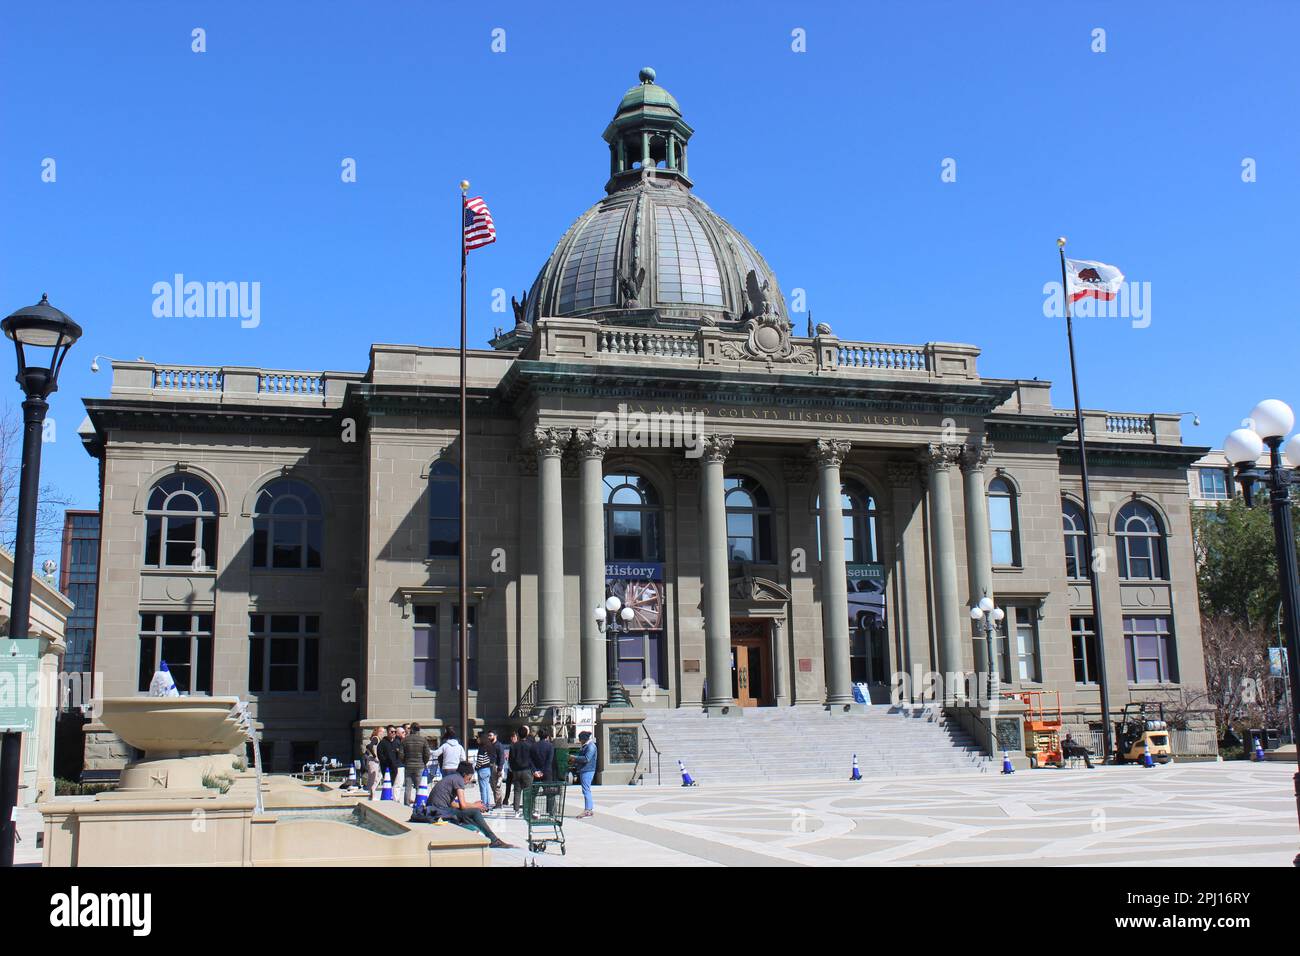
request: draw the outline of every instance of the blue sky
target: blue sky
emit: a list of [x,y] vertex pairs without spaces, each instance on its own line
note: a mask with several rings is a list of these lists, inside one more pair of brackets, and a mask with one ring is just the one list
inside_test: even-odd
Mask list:
[[[1043,284],[1058,277],[1055,236],[1068,235],[1072,254],[1118,264],[1131,280],[1151,283],[1151,326],[1136,330],[1127,319],[1080,320],[1077,333],[1085,405],[1120,410],[1198,411],[1204,423],[1188,440],[1216,446],[1262,396],[1297,403],[1295,223],[1300,222],[1300,131],[1295,112],[1300,4],[1289,2],[906,2],[695,4],[538,4],[451,5],[421,0],[343,2],[52,2],[5,5],[0,13],[0,312],[33,302],[44,292],[86,328],[51,403],[58,439],[45,447],[45,478],[89,508],[97,504],[96,468],[75,437],[83,397],[107,394],[109,376],[88,372],[92,354],[180,363],[364,370],[372,341],[456,344],[458,180],[467,176],[495,213],[499,243],[471,255],[471,344],[481,345],[510,315],[492,312],[492,290],[523,291],[567,225],[602,194],[609,159],[599,135],[642,65],[653,65],[695,129],[690,164],[698,195],[750,237],[775,270],[786,295],[802,287],[815,316],[844,338],[885,342],[961,341],[981,346],[984,375],[1052,379],[1057,406],[1070,405],[1063,325],[1043,316]],[[151,286],[180,272],[192,280],[261,282],[261,325],[244,330],[235,319],[155,319]],[[357,183],[340,181],[343,158],[357,160]],[[940,181],[943,159],[957,160],[957,182]],[[193,28],[206,30],[207,52],[191,52]],[[1242,182],[1242,159],[1257,162],[1257,182]],[[506,52],[491,52],[493,28],[505,29]],[[1092,53],[1094,28],[1106,30],[1106,53]],[[56,160],[56,182],[41,181],[43,159]],[[806,53],[791,50],[794,29],[806,30]]]

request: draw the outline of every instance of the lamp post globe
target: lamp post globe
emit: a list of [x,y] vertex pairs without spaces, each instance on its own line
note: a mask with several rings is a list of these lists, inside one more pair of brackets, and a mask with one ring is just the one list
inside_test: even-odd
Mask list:
[[977,622],[983,620],[984,613],[980,607],[977,605],[970,608],[970,616],[972,620]]
[[1253,465],[1262,454],[1264,449],[1264,442],[1258,433],[1252,429],[1243,427],[1232,431],[1226,438],[1224,442],[1224,450],[1229,462],[1235,465]]
[[1003,621],[1005,617],[1005,613],[1003,609],[999,607],[995,607],[992,612],[992,617],[995,624]]
[[1290,438],[1283,447],[1283,454],[1289,468],[1296,469],[1300,468],[1300,432]]
[[986,614],[992,611],[995,606],[993,600],[986,595],[979,600],[979,608]]
[[1266,399],[1257,404],[1250,416],[1254,423],[1254,430],[1264,439],[1280,439],[1290,432],[1295,423],[1295,415],[1290,406],[1278,399]]
[[[15,345],[17,361],[16,379],[26,397],[22,404],[24,425],[15,539],[9,637],[17,640],[29,637],[31,597],[43,424],[48,407],[46,398],[57,389],[58,374],[71,346],[82,336],[81,327],[67,315],[50,304],[45,294],[37,304],[19,309],[0,321],[0,329]],[[12,816],[19,787],[21,734],[5,731],[0,749],[0,868],[13,866],[16,827]]]
[[609,613],[614,613],[618,612],[621,606],[621,600],[616,596],[611,595],[605,602],[605,607]]

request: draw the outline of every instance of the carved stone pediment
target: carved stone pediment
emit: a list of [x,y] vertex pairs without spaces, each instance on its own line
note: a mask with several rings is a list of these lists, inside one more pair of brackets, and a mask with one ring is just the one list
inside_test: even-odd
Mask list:
[[730,599],[751,602],[765,602],[784,603],[791,599],[790,592],[777,583],[769,579],[756,576],[746,575],[730,579],[729,585]]

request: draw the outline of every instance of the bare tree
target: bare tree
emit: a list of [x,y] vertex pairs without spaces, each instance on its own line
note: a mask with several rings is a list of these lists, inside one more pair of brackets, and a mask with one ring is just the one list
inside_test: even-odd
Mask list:
[[[15,547],[23,433],[22,412],[6,403],[0,406],[0,544],[12,553]],[[57,552],[62,533],[65,509],[71,505],[73,499],[46,483],[39,488],[36,522],[36,549],[38,553]]]
[[1227,614],[1203,615],[1201,622],[1206,675],[1206,704],[1214,709],[1220,734],[1230,726],[1240,729],[1244,723],[1250,726],[1280,726],[1283,719],[1282,681],[1270,674],[1269,648],[1270,632],[1265,628],[1249,625]]

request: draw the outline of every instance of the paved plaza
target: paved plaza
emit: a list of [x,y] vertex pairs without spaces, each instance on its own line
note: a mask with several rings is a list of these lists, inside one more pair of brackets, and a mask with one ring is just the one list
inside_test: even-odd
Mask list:
[[[1300,845],[1292,783],[1293,765],[1235,762],[1170,765],[1149,770],[1131,766],[1057,771],[1025,771],[1006,778],[998,774],[869,779],[862,782],[683,788],[624,787],[597,788],[597,816],[565,822],[568,854],[494,851],[493,865],[523,864],[525,857],[541,865],[666,866],[802,865],[807,866],[1064,865],[1087,866],[1289,866]],[[525,823],[511,819],[491,822],[505,840],[525,845]],[[581,811],[580,792],[571,787],[567,814]]]
[[[579,821],[581,794],[576,786],[567,790],[566,855],[553,846],[541,854],[527,853],[525,822],[492,817],[491,826],[519,850],[492,851],[492,865],[597,866],[934,866],[938,865],[1211,866],[1289,866],[1300,844],[1291,780],[1293,764],[1232,762],[1173,765],[1146,770],[1134,766],[1058,771],[1023,771],[1009,777],[994,773],[788,784],[774,783],[751,787],[596,787],[597,816]],[[40,852],[35,843],[40,816],[29,809],[20,812],[18,863],[39,866]]]

